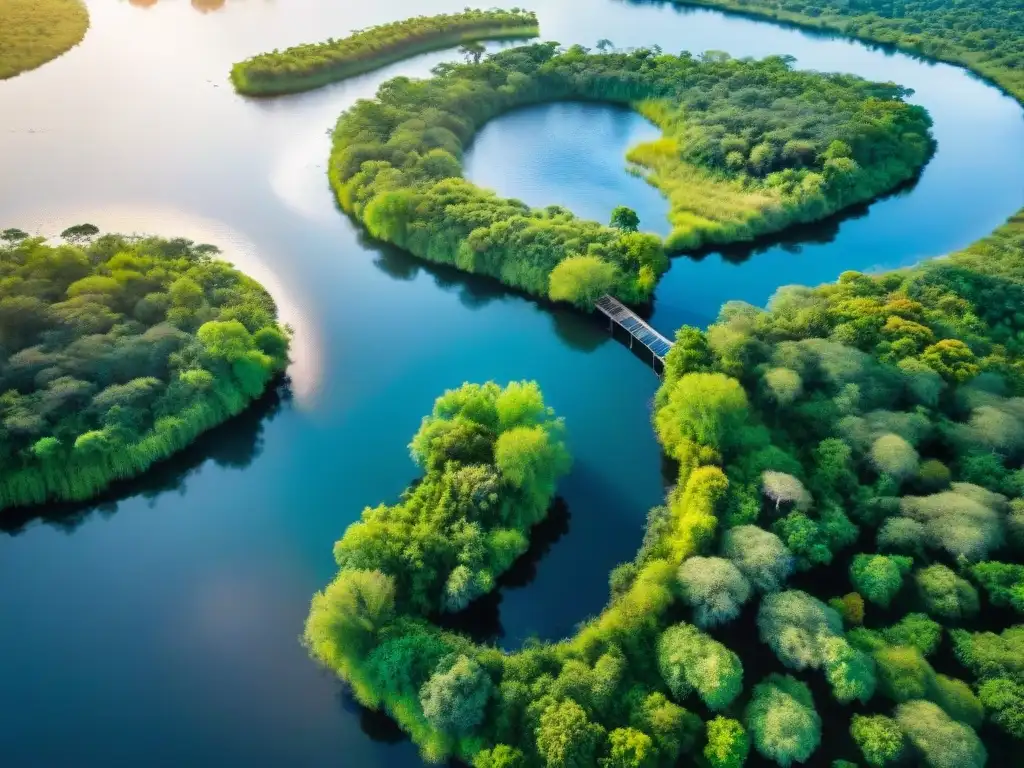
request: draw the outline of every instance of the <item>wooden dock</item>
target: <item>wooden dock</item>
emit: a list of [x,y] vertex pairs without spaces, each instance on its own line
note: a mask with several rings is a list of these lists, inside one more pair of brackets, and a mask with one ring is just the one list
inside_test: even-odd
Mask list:
[[614,331],[614,325],[618,325],[628,332],[630,340],[629,345],[632,350],[634,340],[638,341],[644,346],[651,351],[654,358],[661,362],[663,369],[665,356],[672,347],[673,343],[655,330],[621,302],[608,294],[597,300],[595,307],[598,311],[609,318],[609,329]]

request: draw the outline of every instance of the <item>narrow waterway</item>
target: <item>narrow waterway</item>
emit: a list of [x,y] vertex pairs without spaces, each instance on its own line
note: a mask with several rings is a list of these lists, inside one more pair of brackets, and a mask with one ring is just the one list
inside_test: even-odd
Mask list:
[[[405,16],[461,9],[465,2],[389,0],[352,5],[329,0],[88,1],[93,25],[80,48],[36,71],[0,84],[0,224],[49,233],[86,220],[108,229],[180,234],[221,244],[227,256],[270,287],[299,335],[292,384],[147,478],[90,507],[42,510],[44,519],[7,519],[0,549],[0,756],[8,766],[421,765],[414,748],[346,698],[339,684],[313,664],[297,641],[311,596],[334,572],[330,546],[365,506],[392,499],[416,474],[405,446],[437,393],[468,380],[535,378],[566,421],[576,462],[538,557],[475,616],[485,632],[510,648],[532,635],[557,639],[604,605],[607,571],[637,549],[647,509],[663,495],[660,458],[648,421],[657,378],[587,317],[544,308],[483,281],[431,267],[369,242],[334,208],[324,175],[329,130],[339,112],[393,74],[421,75],[453,53],[432,54],[322,91],[269,101],[239,99],[225,81],[233,60]],[[665,332],[684,322],[707,322],[730,297],[762,302],[782,283],[831,280],[844,269],[891,266],[946,252],[984,235],[1024,202],[1024,122],[1017,104],[963,71],[718,13],[606,0],[542,0],[536,4],[545,38],[590,45],[604,37],[621,47],[657,43],[668,51],[721,49],[736,56],[793,53],[802,67],[853,72],[909,85],[934,116],[939,152],[915,188],[870,207],[864,215],[817,228],[760,252],[677,259],[658,291],[654,321]],[[615,204],[632,204],[652,230],[663,228],[664,201],[625,170],[624,150],[653,130],[636,115],[598,106],[554,105],[508,115],[484,128],[466,163],[470,177],[535,204],[556,204],[603,219]]]

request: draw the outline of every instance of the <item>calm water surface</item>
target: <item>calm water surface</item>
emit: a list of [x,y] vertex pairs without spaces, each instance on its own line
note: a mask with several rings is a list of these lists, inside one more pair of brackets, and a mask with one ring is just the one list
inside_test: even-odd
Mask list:
[[[90,508],[44,510],[46,519],[13,521],[0,539],[0,750],[4,766],[261,765],[418,766],[417,753],[381,720],[354,707],[331,677],[317,669],[297,642],[310,596],[334,574],[330,545],[365,506],[394,498],[416,473],[405,446],[437,394],[466,380],[535,378],[567,422],[576,463],[538,551],[497,598],[478,606],[477,627],[510,648],[532,635],[559,638],[605,603],[607,571],[638,547],[645,511],[663,495],[659,453],[649,427],[649,404],[658,380],[590,319],[541,307],[484,282],[428,266],[367,241],[334,207],[323,175],[330,128],[339,112],[392,74],[422,74],[452,54],[433,54],[318,92],[270,101],[238,99],[224,81],[230,63],[247,55],[418,13],[459,10],[464,1],[341,3],[334,0],[89,1],[93,24],[84,44],[53,64],[0,85],[0,224],[49,233],[86,219],[108,229],[184,235],[221,244],[230,258],[270,287],[299,335],[292,385],[148,477]],[[600,0],[544,0],[536,4],[545,36],[567,44],[609,37],[618,47],[658,43],[668,51],[722,49],[738,56],[792,53],[803,67],[847,71],[909,84],[935,117],[940,151],[914,190],[872,206],[866,215],[802,233],[801,240],[749,252],[677,260],[658,291],[654,322],[666,332],[683,322],[706,322],[726,298],[763,302],[782,283],[830,280],[844,269],[901,265],[965,245],[993,228],[1024,201],[1024,121],[1016,104],[960,70],[714,13]],[[603,220],[617,203],[633,205],[649,230],[664,231],[664,200],[623,170],[625,148],[654,134],[650,125],[622,110],[584,105],[558,105],[511,114],[485,127],[466,162],[470,177],[535,204],[557,204]]]

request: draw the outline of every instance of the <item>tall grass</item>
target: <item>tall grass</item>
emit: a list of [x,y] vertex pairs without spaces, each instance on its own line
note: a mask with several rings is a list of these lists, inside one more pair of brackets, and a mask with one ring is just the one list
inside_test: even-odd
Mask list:
[[82,40],[89,25],[89,17],[84,3],[79,0],[1,0],[0,5],[0,79],[11,78],[21,73],[38,67],[64,53]]

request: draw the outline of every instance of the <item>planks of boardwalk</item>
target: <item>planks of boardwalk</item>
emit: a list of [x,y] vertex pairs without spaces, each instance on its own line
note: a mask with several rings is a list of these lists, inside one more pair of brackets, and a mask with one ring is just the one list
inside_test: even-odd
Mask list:
[[616,324],[623,328],[630,336],[630,349],[634,340],[638,341],[651,351],[654,357],[664,365],[665,356],[674,344],[655,330],[621,302],[609,295],[603,295],[595,304],[595,309],[609,318],[610,329]]

